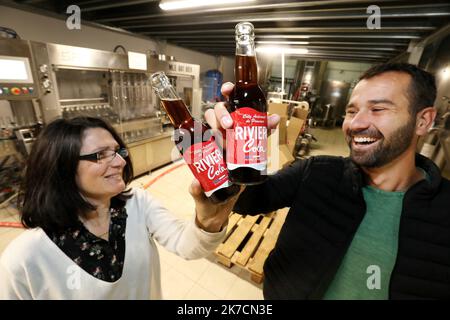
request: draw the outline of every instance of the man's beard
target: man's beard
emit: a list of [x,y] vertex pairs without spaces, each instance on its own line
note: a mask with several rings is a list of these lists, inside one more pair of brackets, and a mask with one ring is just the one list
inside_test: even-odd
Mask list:
[[[399,128],[390,135],[390,137],[386,138],[376,129],[369,129],[361,131],[349,131],[346,138],[350,149],[350,158],[358,165],[368,168],[382,167],[398,157],[410,147],[414,135],[415,123],[413,116],[410,121],[402,127]],[[352,149],[352,137],[355,135],[374,137],[380,139],[374,143],[378,144],[371,150],[361,152],[357,152]]]

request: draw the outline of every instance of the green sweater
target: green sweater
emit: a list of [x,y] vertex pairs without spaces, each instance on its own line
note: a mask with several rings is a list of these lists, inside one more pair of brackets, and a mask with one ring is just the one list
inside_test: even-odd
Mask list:
[[404,192],[387,192],[369,186],[363,187],[363,193],[367,208],[366,213],[338,270],[323,299],[388,299],[389,285],[390,276],[396,260],[398,241],[398,232]]

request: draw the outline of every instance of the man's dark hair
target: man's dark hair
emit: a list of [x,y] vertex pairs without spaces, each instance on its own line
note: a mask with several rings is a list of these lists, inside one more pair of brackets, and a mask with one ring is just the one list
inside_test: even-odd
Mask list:
[[412,115],[415,116],[421,110],[427,107],[433,106],[436,98],[436,90],[435,77],[431,74],[421,69],[414,65],[406,63],[386,63],[373,66],[362,75],[361,74],[360,80],[369,79],[381,74],[388,72],[400,72],[408,74],[411,76],[411,81],[409,86],[408,95],[410,104],[409,108]]
[[[41,227],[47,232],[56,232],[76,225],[80,216],[84,216],[89,212],[97,208],[83,198],[76,183],[76,176],[83,136],[84,132],[90,128],[102,128],[109,131],[121,148],[126,147],[123,141],[113,127],[101,119],[89,117],[78,117],[69,120],[63,119],[54,120],[44,128],[34,143],[28,159],[23,181],[19,192],[18,205],[21,212],[21,220],[23,225],[28,228]],[[120,208],[125,206],[126,200],[130,198],[129,190],[126,190],[111,199],[111,207]],[[126,185],[133,179],[133,171],[130,159],[125,157],[126,164],[123,170],[123,178]]]

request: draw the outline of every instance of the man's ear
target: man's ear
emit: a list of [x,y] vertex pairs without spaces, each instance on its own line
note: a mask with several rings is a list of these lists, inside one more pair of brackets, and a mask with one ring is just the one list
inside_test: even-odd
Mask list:
[[432,107],[428,107],[424,109],[423,109],[417,114],[416,119],[416,134],[419,136],[423,136],[427,134],[429,129],[431,128],[434,122],[437,112],[436,108]]

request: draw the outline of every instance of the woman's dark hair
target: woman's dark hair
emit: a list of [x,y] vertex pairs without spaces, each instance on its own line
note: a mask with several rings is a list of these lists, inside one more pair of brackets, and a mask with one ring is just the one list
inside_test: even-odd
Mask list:
[[409,74],[411,78],[411,81],[409,86],[408,95],[410,104],[409,107],[410,113],[414,116],[416,116],[418,112],[427,107],[433,106],[436,98],[436,88],[435,77],[427,71],[425,71],[414,65],[406,63],[385,63],[383,64],[376,65],[367,70],[360,78],[360,80],[369,79],[381,74],[388,72],[399,72]]
[[[21,220],[23,225],[28,228],[40,227],[47,231],[58,231],[76,225],[78,221],[78,216],[83,216],[90,211],[95,210],[96,207],[84,199],[81,195],[75,179],[77,170],[84,132],[90,128],[102,128],[109,131],[121,148],[126,147],[123,141],[113,127],[101,119],[89,117],[77,117],[69,120],[59,119],[48,124],[42,131],[34,143],[28,159],[23,181],[19,192],[18,205],[21,212]],[[120,208],[125,206],[126,202],[131,196],[128,189],[111,199],[111,207]],[[133,179],[133,171],[130,159],[125,157],[126,164],[123,171],[123,178],[126,185]]]

